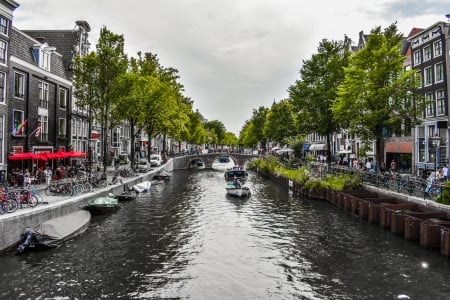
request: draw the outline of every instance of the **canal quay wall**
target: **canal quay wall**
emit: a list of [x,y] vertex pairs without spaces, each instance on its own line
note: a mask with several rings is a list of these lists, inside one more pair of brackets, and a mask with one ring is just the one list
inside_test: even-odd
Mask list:
[[450,207],[441,203],[437,203],[432,200],[401,194],[370,186],[364,186],[363,191],[349,191],[319,190],[304,188],[299,184],[285,177],[271,174],[260,174],[265,176],[296,194],[302,195],[312,199],[316,199],[325,200],[360,218],[362,220],[367,220],[369,223],[376,224],[396,235],[402,236],[405,240],[419,243],[424,248],[439,251],[444,256],[450,258]]
[[[119,194],[123,192],[125,184],[131,186],[146,181],[151,181],[154,175],[158,174],[165,170],[170,172],[173,171],[173,159],[167,161],[167,163],[148,172],[140,174],[136,177],[124,178],[123,184],[119,184],[109,185],[104,188],[94,190],[90,192],[71,197],[67,196],[47,196],[43,195],[45,186],[43,186],[39,192],[44,198],[44,204],[39,204],[33,208],[22,208],[13,213],[9,213],[0,215],[0,251],[6,251],[13,248],[20,239],[22,234],[29,228],[51,219],[62,216],[81,209],[92,199],[109,195],[110,194]],[[110,180],[111,176],[107,178]]]

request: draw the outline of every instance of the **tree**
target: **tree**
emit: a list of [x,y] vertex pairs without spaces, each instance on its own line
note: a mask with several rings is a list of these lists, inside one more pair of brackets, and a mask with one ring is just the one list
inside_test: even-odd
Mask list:
[[274,141],[278,143],[282,142],[284,138],[289,136],[294,135],[294,119],[292,107],[291,103],[287,100],[283,100],[278,103],[274,103],[268,112],[266,116],[266,121],[263,128],[263,132],[265,137],[269,140]]
[[[288,91],[295,110],[297,112],[296,121],[298,132],[304,134],[308,134],[314,132],[326,137],[327,141],[327,149],[331,148],[331,135],[339,129],[339,125],[334,118],[331,108],[337,96],[338,85],[344,80],[344,68],[348,63],[350,41],[346,40],[342,42],[334,41],[329,41],[325,39],[320,42],[318,49],[318,53],[313,55],[310,60],[304,61],[300,71],[301,79],[297,80],[295,84],[289,87]],[[328,150],[327,161],[330,161],[330,153]]]
[[372,30],[365,47],[354,54],[350,59],[349,64],[345,71],[345,77],[338,89],[338,97],[331,107],[337,121],[344,126],[348,127],[350,133],[358,136],[365,142],[376,139],[377,161],[381,163],[381,141],[384,131],[393,130],[399,124],[398,120],[405,119],[416,121],[423,108],[424,103],[415,93],[417,86],[417,79],[415,71],[405,71],[403,67],[404,57],[401,53],[401,45],[402,37],[397,31],[396,25],[392,24],[383,31],[378,27]]
[[102,27],[100,33],[98,42],[95,53],[90,53],[85,57],[76,59],[74,71],[74,80],[75,94],[77,101],[77,105],[85,108],[92,112],[92,116],[100,125],[102,129],[102,145],[103,171],[105,174],[108,161],[108,130],[113,127],[119,122],[115,119],[111,119],[111,109],[114,105],[113,88],[120,76],[126,72],[128,62],[124,50],[124,39],[122,35],[118,35],[111,32],[106,27]]
[[204,124],[204,127],[211,133],[212,133],[217,136],[217,141],[214,143],[217,144],[224,145],[224,141],[225,137],[226,129],[222,122],[221,122],[217,120],[212,120],[214,121],[209,121]]
[[240,143],[247,147],[255,148],[259,143],[262,149],[267,150],[267,138],[264,134],[264,129],[266,121],[266,117],[269,110],[268,108],[262,106],[257,109],[253,109],[253,113],[251,119],[247,121],[242,128],[240,134]]

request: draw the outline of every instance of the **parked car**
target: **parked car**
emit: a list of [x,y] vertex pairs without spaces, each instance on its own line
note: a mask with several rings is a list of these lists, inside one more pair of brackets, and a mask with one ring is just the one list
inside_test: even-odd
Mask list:
[[139,159],[138,166],[138,171],[141,172],[147,172],[150,168],[150,163],[145,159],[141,159],[140,161]]
[[152,167],[155,166],[160,166],[162,163],[162,158],[160,154],[153,154],[151,155],[150,156],[150,164]]
[[115,160],[115,164],[127,164],[129,163],[129,159],[128,154],[125,154],[123,153],[119,155]]

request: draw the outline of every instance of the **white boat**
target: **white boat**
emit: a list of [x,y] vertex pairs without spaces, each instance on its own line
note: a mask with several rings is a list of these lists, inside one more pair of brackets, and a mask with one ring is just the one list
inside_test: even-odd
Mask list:
[[230,181],[235,179],[245,181],[248,177],[248,172],[241,166],[234,166],[234,167],[227,169],[224,174],[225,180]]
[[133,190],[137,193],[146,193],[150,191],[151,185],[151,181],[145,181],[131,187],[131,190]]
[[212,163],[212,169],[217,170],[224,171],[235,166],[235,164],[233,160],[228,156],[221,156]]
[[248,187],[244,186],[239,181],[236,181],[232,182],[228,182],[226,185],[226,190],[228,195],[236,197],[245,197],[250,195],[250,190]]

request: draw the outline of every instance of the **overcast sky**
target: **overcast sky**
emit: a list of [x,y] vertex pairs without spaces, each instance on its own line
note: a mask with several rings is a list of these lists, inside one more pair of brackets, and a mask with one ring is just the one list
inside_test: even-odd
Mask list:
[[134,57],[138,51],[157,54],[163,67],[173,67],[179,71],[180,82],[185,88],[184,95],[194,100],[194,109],[198,109],[207,120],[220,120],[227,130],[238,135],[245,121],[251,118],[253,110],[261,106],[270,107],[273,102],[288,98],[287,90],[299,77],[302,61],[310,58],[316,51],[321,39],[343,40],[345,34],[357,43],[360,30],[368,33],[377,26],[384,28],[397,21],[398,30],[406,36],[413,27],[425,28],[439,21],[447,21],[446,15],[450,12],[449,0],[374,0],[370,1],[350,0],[313,1],[296,0],[78,0],[15,0],[21,5],[14,13],[14,26],[20,29],[73,29],[76,20],[85,20],[91,25],[90,42],[94,51],[101,26],[106,26],[110,31],[124,36],[126,54]]

